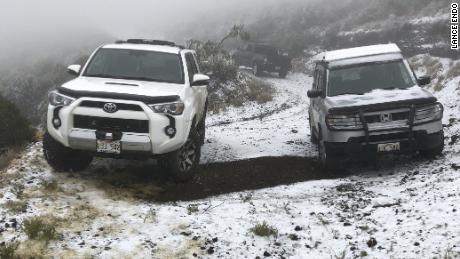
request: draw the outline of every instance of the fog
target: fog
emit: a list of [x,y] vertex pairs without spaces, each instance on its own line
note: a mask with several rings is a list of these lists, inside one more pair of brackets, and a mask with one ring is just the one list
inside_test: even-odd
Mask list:
[[226,25],[248,22],[254,12],[261,12],[265,8],[275,4],[281,5],[295,0],[204,0],[171,0],[167,1],[139,0],[128,1],[116,0],[77,0],[73,1],[51,0],[32,1],[28,0],[15,0],[1,3],[0,8],[0,60],[38,53],[42,55],[49,52],[53,52],[62,47],[78,48],[74,45],[92,46],[108,40],[138,37],[151,38],[172,39],[181,41],[197,35],[215,37],[222,32],[218,30]]

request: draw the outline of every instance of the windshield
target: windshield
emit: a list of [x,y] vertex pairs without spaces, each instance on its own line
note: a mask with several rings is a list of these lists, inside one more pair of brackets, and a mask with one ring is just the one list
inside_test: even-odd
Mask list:
[[182,83],[184,82],[180,55],[176,54],[140,50],[120,49],[100,49],[91,60],[83,76],[133,80],[152,81],[175,83]]
[[346,94],[364,94],[376,89],[405,89],[413,86],[416,84],[410,74],[405,64],[402,60],[383,63],[362,64],[357,66],[333,68],[329,70],[328,91],[328,96],[334,96]]
[[256,45],[255,48],[255,52],[260,54],[264,54],[270,56],[274,56],[278,54],[278,50],[276,48],[264,45]]

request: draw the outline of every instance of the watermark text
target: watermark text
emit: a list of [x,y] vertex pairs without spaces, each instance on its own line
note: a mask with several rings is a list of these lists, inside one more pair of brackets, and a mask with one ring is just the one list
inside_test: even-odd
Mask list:
[[454,2],[455,3],[451,3],[451,49],[456,50],[460,49],[459,48],[458,42],[459,40],[458,30],[459,22],[458,3]]

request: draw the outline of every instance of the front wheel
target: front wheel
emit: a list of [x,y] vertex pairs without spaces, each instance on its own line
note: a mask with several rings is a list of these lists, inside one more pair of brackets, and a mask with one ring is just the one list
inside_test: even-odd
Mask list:
[[317,141],[318,145],[318,151],[319,159],[321,164],[326,170],[331,171],[337,172],[340,168],[342,162],[339,156],[327,150],[324,141],[320,140]]
[[166,155],[165,156],[160,163],[170,174],[174,179],[174,180],[179,182],[183,182],[191,180],[195,176],[200,159],[201,153],[201,140],[200,136],[197,131],[193,129],[190,133],[185,143],[181,148]]
[[419,151],[421,156],[424,158],[431,159],[433,159],[442,154],[444,148],[444,144],[442,144],[437,147],[429,149]]
[[43,148],[44,156],[46,160],[51,167],[57,171],[73,171],[75,172],[85,170],[89,166],[93,159],[91,155],[86,152],[72,149],[66,147],[57,141],[47,132],[44,136],[43,143]]

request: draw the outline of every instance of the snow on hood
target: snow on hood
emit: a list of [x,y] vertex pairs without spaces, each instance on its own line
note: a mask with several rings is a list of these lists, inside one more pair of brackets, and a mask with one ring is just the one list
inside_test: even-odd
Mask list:
[[105,78],[100,78],[80,77],[66,83],[62,87],[72,90],[77,91],[100,92],[105,92],[138,95],[155,97],[156,96],[167,96],[178,95],[179,97],[185,85],[179,84],[141,81],[125,80]]
[[391,90],[377,89],[365,94],[361,95],[349,94],[330,97],[326,97],[326,101],[331,107],[336,108],[362,106],[392,102],[404,101],[416,99],[420,99],[433,98],[432,94],[426,90],[421,88],[418,86],[414,86],[407,89],[393,89]]

